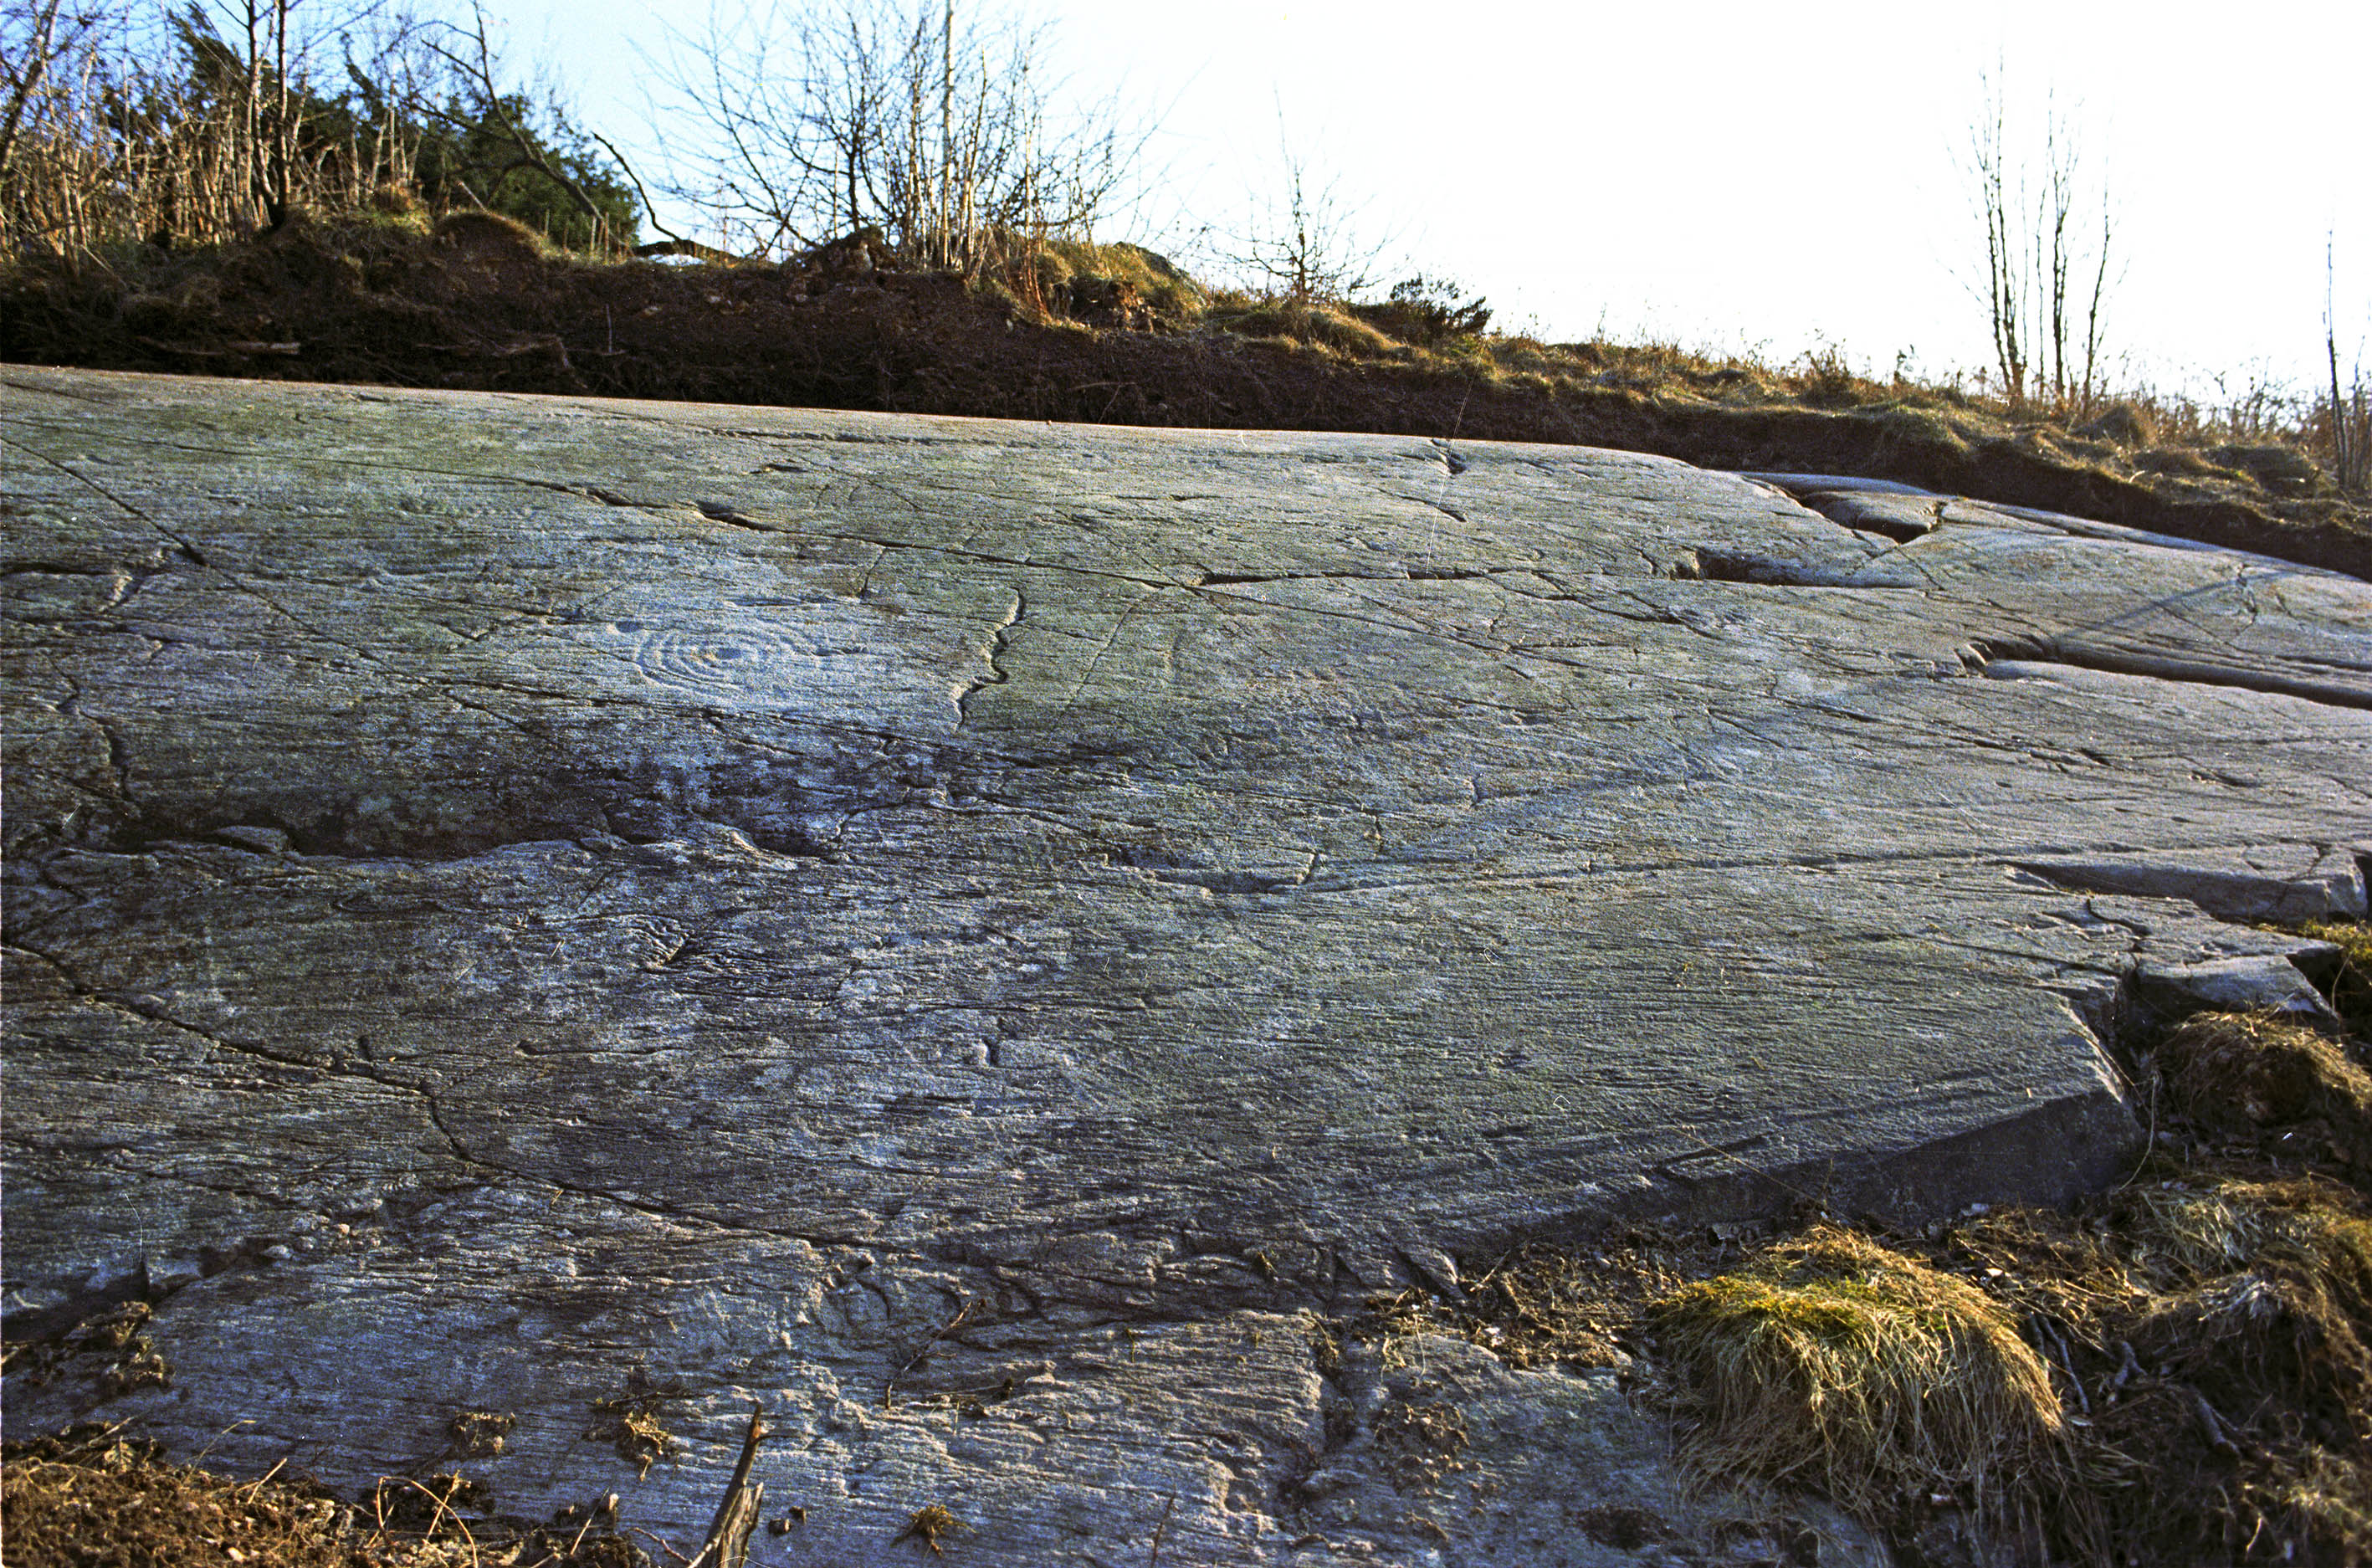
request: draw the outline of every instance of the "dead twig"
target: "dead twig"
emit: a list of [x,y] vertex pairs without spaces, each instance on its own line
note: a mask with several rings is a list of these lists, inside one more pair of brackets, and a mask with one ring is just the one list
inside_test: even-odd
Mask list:
[[750,1539],[759,1521],[764,1493],[763,1482],[750,1483],[750,1477],[761,1443],[768,1430],[762,1423],[762,1409],[754,1403],[738,1461],[702,1546],[691,1560],[691,1568],[744,1568]]
[[252,1418],[242,1418],[227,1425],[204,1446],[191,1462],[192,1466],[202,1465],[221,1440],[242,1427],[256,1424]]
[[977,1297],[966,1301],[950,1319],[932,1333],[914,1355],[892,1373],[885,1385],[883,1408],[891,1408],[896,1383],[924,1360],[938,1342],[952,1333],[968,1319],[972,1311],[980,1303]]
[[268,1483],[285,1467],[287,1461],[285,1457],[275,1462],[263,1476],[244,1489],[240,1498],[241,1504],[251,1504],[262,1490]]
[[457,1527],[460,1530],[470,1548],[473,1568],[478,1563],[478,1549],[473,1535],[457,1509],[451,1508],[451,1500],[459,1487],[449,1488],[441,1495],[414,1479],[401,1478],[405,1483],[431,1500],[434,1509],[430,1522],[424,1531],[424,1537],[433,1539],[446,1514],[451,1511]]
[[1153,1535],[1147,1568],[1157,1568],[1163,1539],[1174,1510],[1177,1496],[1173,1493],[1167,1498],[1163,1514]]
[[2194,1388],[2186,1388],[2183,1391],[2188,1394],[2211,1446],[2237,1458],[2241,1450],[2229,1434],[2227,1426],[2203,1394]]
[[658,1545],[670,1557],[691,1568],[695,1562],[695,1559],[687,1557],[663,1538],[649,1530],[637,1527],[628,1527],[624,1533],[643,1536]]

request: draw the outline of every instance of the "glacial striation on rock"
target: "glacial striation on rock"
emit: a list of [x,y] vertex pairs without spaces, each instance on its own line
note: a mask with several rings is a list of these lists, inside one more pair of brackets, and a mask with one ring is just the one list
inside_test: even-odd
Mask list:
[[[804,1521],[755,1545],[762,1564],[914,1562],[913,1513],[944,1504],[964,1562],[1269,1563],[1621,1562],[1665,1549],[1606,1520],[1697,1518],[1612,1385],[1423,1341],[1416,1366],[1333,1359],[1315,1318],[1614,1214],[1732,1218],[1808,1199],[1894,1215],[2073,1193],[2112,1179],[2143,1137],[2102,1039],[2128,1002],[2320,1006],[2267,922],[2362,912],[2372,839],[2372,587],[2355,578],[2041,515],[1809,477],[1724,475],[1624,452],[1388,437],[1179,432],[6,369],[0,378],[6,584],[6,1293],[13,1338],[138,1301],[159,1367],[27,1360],[6,1388],[12,1436],[97,1413],[259,1471],[279,1458],[341,1486],[458,1467],[518,1516],[620,1490],[633,1522],[696,1540],[756,1401],[774,1430],[758,1474]],[[1456,1411],[1462,1469],[1385,1464],[1393,1398]]]

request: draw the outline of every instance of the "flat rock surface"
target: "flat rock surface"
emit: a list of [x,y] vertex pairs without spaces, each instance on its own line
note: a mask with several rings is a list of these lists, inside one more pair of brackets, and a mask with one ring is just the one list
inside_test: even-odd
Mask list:
[[[1317,1319],[1610,1214],[1730,1218],[1808,1198],[1896,1214],[2069,1194],[2110,1179],[2141,1137],[2099,1033],[2135,997],[2317,1006],[2265,921],[2362,912],[2372,837],[2372,588],[2357,579],[1955,500],[1717,474],[1622,452],[1380,437],[1181,432],[8,370],[0,378],[7,610],[7,1307],[19,1331],[55,1328],[137,1295],[170,1383],[74,1357],[8,1379],[12,1435],[96,1412],[259,1471],[281,1458],[340,1485],[459,1467],[519,1516],[620,1490],[631,1523],[696,1541],[757,1401],[775,1429],[758,1473],[805,1521],[757,1541],[761,1564],[915,1562],[914,1511],[944,1504],[950,1561],[1037,1563],[1631,1562],[1742,1551],[1588,1378],[1505,1368],[1467,1346],[1436,1389],[1326,1354]],[[1459,1411],[1456,1464],[1386,1463],[1423,1402]],[[516,1417],[499,1456],[455,1436],[469,1411]],[[624,1414],[671,1434],[644,1476]]]

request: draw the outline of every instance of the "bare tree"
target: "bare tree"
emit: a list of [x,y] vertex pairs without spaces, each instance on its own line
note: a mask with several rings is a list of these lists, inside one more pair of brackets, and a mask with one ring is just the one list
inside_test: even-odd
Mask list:
[[1123,121],[1116,98],[1078,104],[1048,72],[1044,29],[1014,12],[978,10],[971,0],[840,0],[835,9],[714,11],[699,35],[674,34],[657,74],[675,99],[670,111],[699,128],[664,183],[678,201],[715,210],[727,237],[763,255],[800,250],[856,230],[878,229],[887,247],[917,264],[971,271],[1014,237],[1087,237],[1140,155],[1146,132]]
[[233,220],[238,228],[283,225],[303,201],[325,195],[322,168],[307,166],[299,122],[301,107],[311,96],[320,55],[334,41],[350,61],[359,32],[377,29],[369,52],[380,54],[422,26],[409,11],[390,0],[311,0],[302,18],[296,13],[308,0],[209,0],[216,22],[208,24],[205,9],[195,4],[158,7],[152,27],[161,39],[178,31],[183,48],[215,54],[217,64],[236,68],[241,81],[227,103],[218,97],[227,71],[208,85],[217,95],[192,109],[220,122],[218,159],[238,172],[236,186],[225,185],[221,198],[245,206]]
[[[2081,415],[2098,398],[2104,342],[2104,307],[2112,283],[2113,209],[2106,181],[2088,179],[2079,138],[2070,120],[2046,99],[2036,173],[2014,145],[2007,99],[1997,69],[1981,78],[1982,108],[1971,137],[1967,170],[1983,232],[1986,275],[1977,293],[1987,309],[1995,369],[2005,394],[2015,405],[2040,399],[2059,413]],[[2096,241],[2082,210],[2097,203],[2099,218]]]
[[1255,208],[1248,226],[1224,259],[1296,304],[1338,301],[1377,285],[1378,260],[1389,241],[1370,238],[1360,233],[1362,210],[1343,199],[1336,180],[1319,185],[1310,177],[1307,164],[1292,146],[1280,104],[1278,110],[1280,163],[1284,177],[1280,192],[1265,208]]
[[[247,190],[262,221],[276,226],[287,220],[299,178],[296,163],[297,131],[293,110],[296,82],[309,71],[312,52],[325,35],[295,27],[292,14],[301,0],[214,0],[214,8],[243,44],[244,88],[237,102],[238,134]],[[323,22],[328,29],[356,26],[376,6],[369,6]]]
[[209,182],[214,164],[237,154],[238,134],[188,82],[172,80],[153,64],[162,49],[157,13],[119,0],[60,4],[0,2],[0,66],[5,68],[10,101],[0,127],[0,241],[10,252],[49,255],[75,267],[104,240],[145,234],[180,201],[181,185]]
[[1276,109],[1276,147],[1284,180],[1266,206],[1254,206],[1250,223],[1221,257],[1265,287],[1301,306],[1345,299],[1380,283],[1378,262],[1390,241],[1362,233],[1362,210],[1343,199],[1337,181],[1316,182],[1285,130],[1285,110],[1280,103]]
[[1971,173],[1984,228],[1986,270],[1985,295],[1995,365],[2007,395],[2016,402],[2025,396],[2028,351],[2024,306],[2029,291],[2024,270],[2025,250],[2013,229],[2023,202],[2013,195],[2006,142],[2006,108],[1992,79],[1986,78],[1982,110],[1971,140]]
[[411,184],[424,140],[438,135],[474,157],[491,151],[497,173],[531,167],[596,226],[621,222],[617,192],[602,206],[588,199],[587,166],[557,150],[546,121],[570,131],[555,104],[538,109],[530,93],[502,90],[483,13],[470,29],[424,18],[404,0],[0,0],[0,249],[76,262],[111,242],[147,238],[166,245],[228,239],[285,222],[299,208],[346,213],[366,206],[383,180]]
[[95,18],[69,14],[63,37],[58,27],[60,0],[32,5],[11,4],[0,11],[0,76],[5,78],[8,99],[4,119],[0,119],[0,171],[6,168],[29,101],[42,85],[52,63],[73,50],[79,36],[95,25]]

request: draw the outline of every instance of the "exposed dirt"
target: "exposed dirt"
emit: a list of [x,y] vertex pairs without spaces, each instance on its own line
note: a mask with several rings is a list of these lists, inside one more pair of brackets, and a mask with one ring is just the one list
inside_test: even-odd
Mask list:
[[906,273],[852,240],[797,266],[584,262],[495,235],[429,235],[392,225],[296,226],[251,244],[183,256],[142,250],[73,273],[22,265],[0,276],[0,360],[92,367],[1188,427],[1294,428],[1587,444],[1657,452],[1709,467],[1855,474],[2096,518],[2372,575],[2372,516],[2286,447],[2152,447],[2145,426],[2097,421],[2087,436],[2006,414],[1952,391],[1872,384],[1827,367],[1789,375],[1647,350],[1453,334],[1404,343],[1364,316],[1210,298],[1148,253],[1110,277],[1042,256],[971,285],[948,274]]

